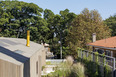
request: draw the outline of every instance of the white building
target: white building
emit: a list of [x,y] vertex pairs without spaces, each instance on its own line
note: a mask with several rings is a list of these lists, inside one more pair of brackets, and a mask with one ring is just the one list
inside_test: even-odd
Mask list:
[[26,40],[24,39],[12,38],[8,38],[0,37],[0,77],[41,77],[41,70],[42,66],[44,66],[45,65],[46,55],[44,46],[33,42],[31,40],[30,43],[30,47],[27,47],[26,44]]

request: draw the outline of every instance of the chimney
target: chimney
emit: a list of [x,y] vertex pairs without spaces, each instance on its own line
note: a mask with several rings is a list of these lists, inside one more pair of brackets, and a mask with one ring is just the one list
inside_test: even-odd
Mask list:
[[30,47],[30,32],[31,31],[27,30],[27,42],[26,46]]
[[92,42],[95,42],[96,40],[96,33],[93,33],[92,36]]

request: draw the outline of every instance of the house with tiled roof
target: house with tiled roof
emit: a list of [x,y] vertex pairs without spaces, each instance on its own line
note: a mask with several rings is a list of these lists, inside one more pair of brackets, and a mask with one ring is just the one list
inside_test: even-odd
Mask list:
[[87,46],[92,46],[93,47],[93,51],[98,51],[100,53],[105,53],[106,55],[116,57],[116,36],[104,39],[100,40],[97,40],[96,42],[96,34],[93,34],[93,42],[87,44]]

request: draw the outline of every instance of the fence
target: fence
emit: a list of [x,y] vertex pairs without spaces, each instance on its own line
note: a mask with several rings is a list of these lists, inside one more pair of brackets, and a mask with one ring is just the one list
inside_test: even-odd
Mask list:
[[41,76],[44,77],[69,77],[67,76]]
[[46,62],[50,62],[52,64],[56,65],[66,61],[66,59],[46,59]]
[[[110,77],[116,77],[115,70],[116,65],[115,60],[115,58],[113,57],[108,56],[101,54],[96,53],[98,52],[92,52],[85,50],[83,50],[79,49],[78,52],[78,58],[80,58],[82,62],[83,60],[88,61],[89,61],[97,63],[99,65],[99,69],[97,69],[101,71],[99,72],[102,73],[102,77],[106,77],[104,73],[104,71],[107,70],[103,68],[106,67],[110,68],[111,72],[111,73]],[[91,68],[91,67],[90,66],[90,68]],[[93,67],[93,69],[94,69],[94,68]]]
[[69,76],[64,76],[66,75],[60,76],[60,74],[55,75],[57,76],[52,76],[46,75],[40,76],[43,77],[71,77]]

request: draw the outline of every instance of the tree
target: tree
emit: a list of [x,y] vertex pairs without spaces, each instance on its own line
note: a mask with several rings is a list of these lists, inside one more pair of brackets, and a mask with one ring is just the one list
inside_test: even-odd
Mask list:
[[1,32],[1,36],[10,37],[26,38],[26,30],[29,29],[31,30],[31,40],[34,41],[41,43],[41,41],[45,41],[43,42],[47,41],[46,35],[49,30],[50,29],[46,26],[48,25],[45,19],[41,18],[41,14],[43,11],[43,9],[36,5],[37,4],[23,2],[17,1],[1,1],[0,6],[0,27],[2,31]]
[[110,36],[110,32],[109,28],[105,25],[104,24],[100,15],[96,10],[89,11],[88,9],[84,9],[81,14],[77,16],[74,20],[71,25],[72,25],[72,28],[70,28],[70,31],[67,37],[66,36],[67,46],[69,47],[71,54],[71,55],[75,55],[76,53],[77,48],[79,47],[83,48],[87,48],[86,44],[90,42],[92,42],[92,34],[95,33],[97,34],[97,40],[98,40],[109,37]]
[[45,20],[47,21],[49,30],[47,34],[47,36],[48,42],[46,42],[50,44],[50,48],[53,53],[53,50],[55,54],[55,50],[57,50],[57,47],[56,49],[58,42],[58,41],[55,35],[56,31],[55,24],[54,25],[55,17],[56,15],[50,10],[49,9],[45,9],[44,11],[44,15],[43,15]]
[[[61,24],[58,32],[59,32],[59,34],[60,35],[59,38],[61,39],[59,40],[60,41],[60,51],[61,51],[61,54],[62,54],[62,50],[63,50],[63,57],[65,57],[65,55],[67,52],[66,52],[66,48],[68,47],[65,44],[66,41],[65,41],[66,36],[68,35],[69,29],[71,26],[70,24],[76,16],[76,14],[72,13],[71,12],[70,13],[68,9],[65,9],[64,11],[60,11],[60,15],[61,15]],[[62,56],[62,55],[61,56]]]
[[112,34],[112,36],[116,36],[116,15],[112,16],[111,16],[103,22],[106,24],[110,29]]
[[44,12],[44,16],[43,14],[44,18],[48,24],[49,32],[47,34],[47,39],[50,41],[48,42],[51,46],[53,44],[54,32],[55,31],[54,28],[53,21],[54,23],[54,18],[55,14],[50,10],[49,9],[45,9]]
[[51,50],[52,51],[54,51],[54,54],[60,54],[60,46],[62,49],[62,46],[64,50],[65,48],[65,42],[64,44],[65,40],[65,36],[66,37],[68,33],[68,28],[69,30],[70,26],[71,21],[77,16],[73,13],[69,12],[69,10],[67,9],[63,10],[65,11],[60,11],[60,15],[56,14],[56,15],[50,10],[49,9],[45,9],[44,12],[44,18],[47,22],[48,23],[48,27],[50,30],[49,34],[48,32],[48,37]]

